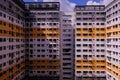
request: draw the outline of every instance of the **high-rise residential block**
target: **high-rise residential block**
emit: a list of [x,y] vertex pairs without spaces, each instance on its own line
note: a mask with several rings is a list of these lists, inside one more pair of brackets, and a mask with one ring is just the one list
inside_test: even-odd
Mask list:
[[75,55],[74,50],[74,27],[75,29],[74,24],[74,18],[75,20],[74,12],[69,12],[65,11],[67,12],[61,12],[61,17],[60,15],[61,21],[61,28],[60,26],[61,34],[60,32],[61,36],[61,42],[60,40],[61,44],[61,50],[60,48],[61,52],[61,58],[60,56],[61,60],[61,71],[60,76],[61,74],[60,79],[61,80],[73,80],[74,78],[74,72],[73,74],[74,70],[74,53]]
[[120,0],[114,0],[114,1],[110,3],[110,4],[106,6],[106,11],[105,9],[106,15],[106,27],[107,31],[106,33],[107,35],[106,40],[107,38],[106,45],[106,58],[107,62],[106,66],[106,70],[107,76],[106,74],[107,80],[120,80],[120,43],[119,45],[120,39]]
[[106,72],[105,73],[106,67],[106,66],[105,47],[106,34],[105,23],[105,6],[100,5],[96,6],[91,6],[91,5],[89,6],[76,6],[75,11],[75,29],[75,80],[88,80],[92,79],[97,80],[105,80]]
[[29,76],[31,80],[31,77],[35,80],[37,75],[39,79],[44,80],[59,80],[60,70],[60,18],[59,8],[60,6],[58,2],[54,3],[36,3],[27,2],[29,3],[25,3],[26,8],[27,10],[25,12],[26,28],[25,27],[26,33],[27,44],[28,53],[25,53],[29,56],[27,60],[27,71],[29,75]]
[[25,70],[25,38],[24,34],[25,36],[25,32],[24,30],[25,26],[24,9],[24,2],[21,0],[0,0],[0,80],[20,80],[24,78]]
[[107,6],[103,5],[76,5],[73,11],[60,11],[61,4],[58,2],[25,2],[22,0],[0,0],[0,80],[120,80],[120,37],[120,0],[115,0],[108,4]]

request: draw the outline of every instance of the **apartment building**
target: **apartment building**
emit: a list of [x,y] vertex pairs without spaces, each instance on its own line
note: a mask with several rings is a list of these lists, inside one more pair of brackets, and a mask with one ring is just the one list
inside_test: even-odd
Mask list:
[[60,28],[61,32],[61,67],[60,80],[74,80],[74,72],[73,74],[74,70],[74,53],[75,55],[74,50],[74,18],[75,20],[74,12],[70,12],[66,11],[67,12],[61,12],[61,17],[60,15],[61,20],[61,24]]
[[60,11],[60,6],[61,6],[59,2],[25,2],[25,4],[23,0],[0,0],[0,80],[120,80],[120,46],[119,44],[120,40],[119,36],[120,32],[120,0],[115,0],[106,6],[102,5],[76,5],[73,11]]
[[44,80],[59,80],[60,70],[60,23],[59,10],[60,4],[58,2],[54,3],[49,3],[31,2],[27,2],[26,4],[25,2],[26,9],[25,13],[26,27],[26,34],[27,44],[26,44],[28,48],[28,53],[25,53],[29,56],[27,60],[27,71],[29,75],[30,79],[35,80],[35,79]]
[[106,65],[105,48],[106,33],[105,24],[105,6],[100,5],[96,6],[91,6],[91,5],[89,6],[76,6],[75,9],[75,41],[75,80],[93,80],[91,79],[98,80],[106,80],[105,78],[106,74],[105,69],[106,71]]
[[106,57],[107,63],[106,67],[107,67],[106,71],[107,75],[107,80],[120,80],[120,43],[119,45],[120,39],[120,1],[118,0],[114,0],[114,1],[110,3],[110,4],[106,6],[106,11],[105,9],[106,13],[106,27],[107,31],[106,33],[107,35],[106,40],[107,38],[106,47]]
[[25,44],[24,29],[25,25],[23,24],[25,24],[24,15],[24,2],[20,0],[0,0],[0,80],[20,80],[24,78],[25,68],[24,70],[25,66]]

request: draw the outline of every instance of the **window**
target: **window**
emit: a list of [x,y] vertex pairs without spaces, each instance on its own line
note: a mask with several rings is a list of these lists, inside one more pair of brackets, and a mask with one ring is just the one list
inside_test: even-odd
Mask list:
[[77,39],[77,41],[81,41],[81,39]]
[[40,57],[40,55],[37,55],[37,57]]
[[101,39],[101,41],[106,41],[103,39]]
[[77,44],[77,47],[80,47],[81,45],[82,44]]
[[4,22],[4,26],[6,26],[6,22]]
[[41,41],[45,41],[45,39],[41,39]]
[[2,47],[0,47],[0,52],[2,49]]
[[2,69],[2,64],[0,64],[0,69]]
[[83,41],[88,41],[88,39],[83,39]]
[[106,25],[103,23],[101,23],[101,25]]
[[77,23],[77,25],[81,25],[81,23]]
[[99,25],[99,23],[96,23],[96,25]]
[[77,73],[81,73],[81,71],[77,71]]
[[87,52],[89,50],[84,49],[83,52]]
[[77,52],[81,52],[81,50],[77,50]]
[[0,25],[2,25],[2,21],[0,19]]
[[77,55],[77,57],[81,57],[81,55]]
[[37,41],[40,41],[40,39],[37,39]]
[[0,12],[0,16],[2,16],[2,12]]
[[2,15],[5,17],[3,18],[6,18],[6,14]]
[[0,55],[0,59],[2,59],[2,55]]
[[87,23],[83,23],[83,25],[87,25]]

